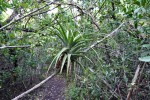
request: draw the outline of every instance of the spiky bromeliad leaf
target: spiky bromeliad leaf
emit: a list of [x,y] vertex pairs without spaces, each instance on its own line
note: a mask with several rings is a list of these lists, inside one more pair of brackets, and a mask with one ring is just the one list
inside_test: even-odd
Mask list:
[[64,66],[67,58],[67,55],[65,54],[62,61],[60,73],[61,75],[63,68],[64,70]]
[[76,59],[76,63],[80,65],[78,66],[81,66],[82,69],[85,70],[84,66],[78,61]]
[[73,41],[77,41],[81,40],[82,36],[82,34],[77,34],[79,35],[75,36]]
[[68,45],[70,49],[72,47],[74,42],[73,41],[74,37],[72,31],[69,31],[68,41]]
[[66,42],[66,45],[68,41],[66,32],[68,31],[65,31],[61,24],[59,23],[58,23],[60,27],[60,31],[59,31],[63,38]]
[[[62,25],[58,23],[59,25],[59,27],[55,27],[54,29],[55,29],[56,34],[61,41],[63,42],[65,47],[56,55],[55,59],[56,61],[55,66],[55,68],[57,64],[60,63],[62,63],[57,66],[61,65],[59,66],[62,66],[60,68],[60,72],[61,74],[64,68],[64,65],[67,64],[66,66],[67,68],[67,75],[68,75],[70,67],[71,67],[71,63],[77,62],[76,61],[79,57],[83,57],[84,55],[83,56],[84,51],[83,53],[83,48],[85,48],[85,39],[83,39],[83,34],[81,34],[77,31],[72,31],[71,29],[67,30],[63,27],[62,26]],[[85,58],[87,59],[86,56]]]
[[62,49],[61,50],[56,56],[56,59],[55,68],[57,63],[59,59],[59,57],[60,59],[63,54],[65,52],[69,49],[65,47]]
[[57,64],[58,60],[61,56],[63,52],[64,52],[69,48],[63,48],[54,58],[48,68],[47,73],[49,72],[50,68],[51,68],[54,61],[56,60],[55,66],[56,68],[56,62]]
[[71,66],[71,54],[68,54],[67,60],[68,58],[67,63],[67,77],[69,73],[69,69]]
[[55,33],[62,42],[66,45],[67,45],[68,41],[65,33],[60,29],[55,27],[55,29],[56,33]]
[[50,70],[53,63],[57,57],[56,55],[50,64],[48,68],[47,73],[48,75],[49,70]]
[[80,41],[82,42],[79,42],[71,48],[70,52],[73,52],[71,53],[77,52],[85,47],[84,41]]

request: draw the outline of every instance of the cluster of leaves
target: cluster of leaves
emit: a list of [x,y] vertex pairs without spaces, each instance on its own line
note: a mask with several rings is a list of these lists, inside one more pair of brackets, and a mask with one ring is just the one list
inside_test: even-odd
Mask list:
[[56,31],[55,33],[62,42],[63,43],[63,47],[53,60],[51,64],[49,68],[50,70],[50,67],[51,67],[54,60],[56,59],[55,68],[59,68],[60,66],[60,72],[61,74],[64,68],[66,63],[67,74],[68,76],[69,70],[69,69],[73,69],[70,67],[73,67],[74,63],[78,61],[77,60],[78,58],[83,56],[83,51],[85,47],[85,39],[83,38],[84,34],[82,34],[77,31],[70,30],[72,29],[69,26],[68,30],[65,30],[63,26],[62,28],[62,25],[59,24],[60,27],[59,28],[55,27],[54,26],[54,31]]
[[[142,77],[139,77],[138,83],[144,84],[143,88],[148,89],[148,90],[143,90],[144,94],[142,96],[142,92],[137,90],[141,89],[140,85],[139,84],[135,90],[139,93],[135,92],[132,98],[136,99],[140,99],[144,98],[148,100],[150,95],[148,93],[149,89],[147,88],[148,84],[141,82],[145,80],[150,81],[147,77],[149,73],[149,72],[145,70],[149,70],[148,66],[150,61],[149,54],[149,42],[150,44],[149,35],[150,31],[149,30],[149,9],[148,4],[150,3],[146,0],[133,0],[135,1],[122,0],[118,1],[114,0],[115,1],[111,1],[115,4],[116,9],[113,13],[109,13],[111,17],[111,15],[119,16],[117,17],[119,18],[110,21],[110,23],[105,25],[101,27],[101,32],[105,32],[115,26],[115,25],[112,24],[118,24],[114,21],[118,21],[123,19],[130,20],[127,26],[130,26],[124,29],[114,38],[109,39],[102,44],[99,48],[103,49],[104,48],[106,50],[102,50],[95,48],[94,50],[94,54],[91,50],[88,55],[97,66],[96,67],[92,67],[96,71],[91,70],[87,72],[88,69],[84,70],[82,74],[77,74],[77,79],[75,80],[75,84],[71,85],[68,91],[67,92],[70,96],[67,97],[70,99],[74,99],[72,100],[80,99],[93,100],[98,99],[96,100],[102,99],[106,100],[113,99],[126,99],[127,93],[129,93],[125,90],[130,87],[131,79],[132,81],[134,71],[136,66],[139,62],[138,59],[143,62],[147,62],[146,69],[144,70],[144,74],[142,74],[143,79],[139,79]],[[105,8],[105,12],[104,12],[103,12],[105,16],[109,16],[107,12],[107,11],[111,10],[106,7]],[[91,66],[91,64],[86,64],[89,62],[83,61],[85,67],[86,66],[91,67]],[[110,3],[105,1],[105,5],[110,5]],[[104,19],[101,21],[106,23]],[[109,25],[110,24],[110,28],[108,28]],[[75,96],[78,94],[80,96]],[[107,49],[106,47],[105,45],[107,45]],[[86,72],[88,73],[84,73],[84,71]]]
[[6,2],[8,1],[0,0],[0,14],[1,14],[3,10],[4,12],[7,8],[11,7],[9,3]]
[[[5,22],[0,24],[9,25],[0,32],[0,47],[11,46],[30,45],[30,47],[22,49],[16,48],[8,48],[0,49],[0,53],[4,55],[8,59],[6,63],[10,61],[10,65],[14,68],[13,73],[17,73],[18,79],[24,81],[24,77],[28,77],[29,73],[34,75],[44,73],[51,68],[58,69],[61,74],[66,69],[67,76],[70,73],[73,79],[73,84],[68,91],[68,97],[75,100],[106,99],[106,100],[114,98],[117,99],[125,99],[127,94],[127,90],[130,86],[131,81],[133,77],[137,65],[142,65],[140,61],[146,62],[145,73],[140,75],[143,78],[139,79],[139,86],[137,86],[140,92],[135,94],[134,99],[140,99],[144,97],[148,99],[149,95],[146,89],[150,90],[148,87],[149,68],[148,68],[150,60],[150,41],[150,23],[149,6],[150,4],[148,0],[80,0],[69,2],[65,0],[54,0],[57,2],[48,6],[49,2],[45,0],[12,0],[12,2],[8,3],[3,0],[0,0],[0,11],[1,13],[10,8],[18,14],[13,18],[24,17],[13,24]],[[109,37],[104,40],[93,48],[90,48],[88,52],[84,52],[84,50],[94,43],[104,38],[109,33],[119,26],[123,21],[125,23],[114,37]],[[3,77],[1,77],[0,81],[4,81],[6,76],[11,76],[10,72],[2,71]],[[57,9],[56,13],[49,12]],[[142,90],[140,86],[146,86]],[[14,62],[18,62],[16,67]],[[145,91],[143,96],[141,91]],[[9,18],[13,21],[10,14]]]

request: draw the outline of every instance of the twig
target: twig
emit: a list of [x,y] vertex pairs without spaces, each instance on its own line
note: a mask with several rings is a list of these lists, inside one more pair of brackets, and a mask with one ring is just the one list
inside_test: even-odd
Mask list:
[[107,81],[103,79],[99,76],[98,76],[102,81],[110,90],[109,90],[111,94],[117,98],[119,97],[117,93],[115,92],[117,91],[112,91],[113,88],[111,86]]
[[110,37],[116,34],[117,32],[118,34],[119,29],[123,26],[125,22],[123,22],[123,23],[118,26],[120,27],[118,27],[113,31],[109,34],[107,35],[102,39],[97,41],[90,46],[86,49],[83,51],[85,52],[89,51],[91,48],[95,47],[95,46],[103,41],[109,37]]
[[61,5],[57,5],[57,6],[51,9],[44,11],[34,14],[31,15],[33,16],[41,14],[46,13],[55,9],[59,7]]
[[46,80],[41,81],[41,82],[30,89],[26,91],[14,98],[11,100],[17,100],[23,97],[28,94],[34,90],[38,88],[50,79],[56,75],[56,72],[54,73],[50,76],[45,79]]
[[143,71],[146,65],[146,62],[145,62],[142,67],[140,72],[139,77],[138,84],[140,82]]
[[120,84],[123,82],[121,81],[120,81],[116,88],[113,92],[111,96],[110,96],[108,100],[112,100],[111,99],[114,95],[120,86]]
[[139,75],[140,68],[139,64],[138,66],[135,73],[134,77],[132,81],[131,86],[128,92],[128,94],[126,100],[130,100],[130,98],[134,88]]
[[106,86],[110,88],[110,90],[109,90],[111,94],[117,98],[119,97],[117,93],[115,92],[117,91],[112,91],[112,87],[111,86],[106,80],[102,79],[103,82]]
[[104,5],[106,1],[107,0],[104,0],[101,6],[95,16],[99,13],[100,13],[100,12]]

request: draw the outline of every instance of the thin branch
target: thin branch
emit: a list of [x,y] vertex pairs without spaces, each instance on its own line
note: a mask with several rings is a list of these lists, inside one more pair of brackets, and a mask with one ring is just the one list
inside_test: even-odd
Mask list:
[[85,12],[87,13],[84,13],[91,17],[93,23],[98,29],[99,31],[100,29],[100,28],[96,21],[95,20],[93,15],[89,13]]
[[77,4],[73,3],[56,3],[54,4],[61,5],[66,5],[73,6],[79,10],[82,16],[82,14],[88,15],[92,20],[92,22],[100,31],[100,28],[96,21],[95,20],[93,15],[89,13],[79,6]]
[[101,6],[95,16],[97,16],[98,12],[99,14],[102,9],[106,1],[107,0],[104,0]]
[[117,93],[114,91],[112,91],[113,89],[111,86],[106,80],[102,79],[103,83],[108,87],[111,89],[109,90],[111,94],[117,98],[119,97]]
[[123,23],[118,26],[120,27],[118,27],[113,31],[109,34],[107,35],[102,39],[97,41],[90,46],[86,49],[83,51],[85,52],[89,51],[91,48],[95,47],[95,46],[103,41],[109,37],[113,36],[114,35],[119,32],[119,29],[123,26],[125,22],[123,22]]
[[14,98],[11,100],[17,100],[23,97],[28,94],[34,90],[38,88],[50,79],[56,75],[56,72],[54,72],[54,73],[42,81],[41,82],[30,89],[26,91]]
[[145,62],[142,67],[139,75],[139,79],[137,83],[139,83],[140,82],[143,71],[146,65],[146,62]]
[[22,46],[4,46],[0,47],[0,49],[11,48],[24,48],[31,47],[31,45],[26,45]]
[[31,15],[27,20],[24,26],[25,29],[28,23],[32,17]]
[[57,6],[51,9],[44,11],[34,14],[32,14],[32,16],[39,15],[39,14],[48,13],[46,12],[51,11],[59,7],[61,5],[57,5]]
[[93,15],[84,10],[80,7],[77,5],[73,3],[71,3],[67,4],[75,7],[79,10],[80,10],[82,14],[86,14],[87,15],[91,18],[94,25],[96,25],[96,26],[100,31],[100,28],[96,21],[95,20]]
[[[37,32],[37,30],[25,28],[14,28],[17,30],[27,32]],[[6,30],[10,31],[12,28],[6,28]]]
[[[111,95],[108,100],[112,100],[111,99],[117,91],[120,86],[122,82],[123,81],[120,81],[116,88]],[[122,100],[122,99],[121,98],[121,100]]]
[[46,4],[46,5],[35,10],[31,12],[30,12],[27,14],[19,18],[15,19],[12,20],[12,21],[5,25],[1,27],[0,26],[0,30],[2,30],[7,27],[16,22],[21,20],[22,19],[26,18],[24,17],[32,16],[44,13],[47,11],[43,12],[42,12],[35,14],[33,13],[37,12],[42,9],[52,4],[55,4],[59,6],[57,6],[52,9],[50,10],[52,10],[63,4],[66,5],[68,5],[76,7],[81,13],[81,14],[85,14],[89,16],[90,17],[91,17],[93,24],[95,24],[98,29],[100,30],[100,28],[98,24],[96,22],[94,18],[94,16],[87,12],[77,5],[73,3],[60,3],[53,2]]
[[8,19],[5,20],[6,23],[8,23],[12,21],[14,17],[15,18],[18,14],[18,12],[14,10],[13,12]]
[[2,30],[7,27],[16,22],[21,20],[22,19],[23,19],[28,16],[29,16],[38,11],[52,4],[54,4],[54,2],[53,2],[46,4],[46,5],[35,10],[30,12],[27,14],[19,18],[13,20],[9,23],[1,27],[0,30]]

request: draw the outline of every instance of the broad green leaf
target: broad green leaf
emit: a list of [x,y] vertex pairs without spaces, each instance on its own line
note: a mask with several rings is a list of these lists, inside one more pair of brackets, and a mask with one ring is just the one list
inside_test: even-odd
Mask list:
[[145,44],[141,46],[144,48],[150,48],[150,44]]
[[140,57],[139,60],[145,62],[150,62],[150,56],[146,56],[144,57]]

